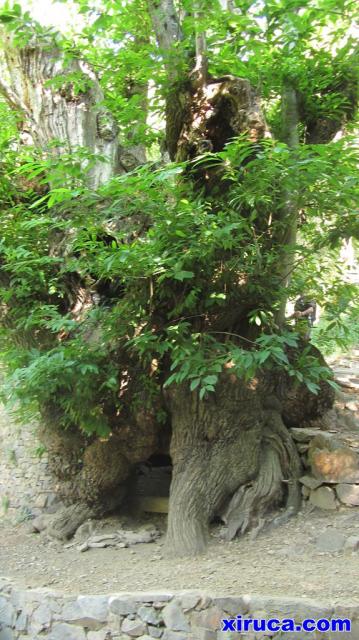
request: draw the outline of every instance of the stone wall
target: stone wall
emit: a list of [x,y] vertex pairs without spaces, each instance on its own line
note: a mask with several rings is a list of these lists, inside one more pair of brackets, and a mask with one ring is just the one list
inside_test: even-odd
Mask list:
[[1,404],[0,406],[0,515],[20,520],[37,515],[41,510],[50,505],[55,498],[54,483],[49,473],[46,454],[41,445],[36,435],[36,425],[20,426],[9,414]]
[[298,634],[276,633],[267,635],[246,633],[242,634],[221,631],[223,618],[234,618],[238,615],[254,618],[293,618],[299,623],[305,618],[349,618],[352,622],[352,631],[348,633],[310,633],[311,640],[359,639],[359,604],[352,604],[331,606],[302,598],[284,598],[246,595],[240,596],[215,597],[199,591],[188,591],[176,593],[157,592],[87,596],[66,596],[43,589],[35,590],[18,590],[5,578],[0,580],[0,640],[134,640],[149,640],[159,638],[163,640],[226,640],[237,638],[244,640],[264,640],[269,637],[284,640],[292,640],[294,636],[299,640]]

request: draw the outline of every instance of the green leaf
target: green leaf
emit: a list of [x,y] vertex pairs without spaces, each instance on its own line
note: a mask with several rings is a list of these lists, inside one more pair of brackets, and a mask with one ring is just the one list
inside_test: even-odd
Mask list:
[[195,390],[199,385],[201,381],[201,379],[200,378],[196,378],[191,381],[190,388],[191,391]]
[[181,270],[183,271],[178,271],[173,274],[174,279],[181,281],[185,280],[186,279],[190,279],[194,277],[194,273],[191,271]]

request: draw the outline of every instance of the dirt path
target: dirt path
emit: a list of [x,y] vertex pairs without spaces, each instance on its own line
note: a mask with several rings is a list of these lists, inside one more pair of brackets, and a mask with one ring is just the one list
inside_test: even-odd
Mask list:
[[[307,504],[295,519],[278,529],[266,530],[255,539],[248,535],[229,543],[221,540],[221,525],[213,526],[207,554],[199,558],[184,560],[166,558],[163,553],[164,534],[167,516],[145,517],[143,523],[155,523],[162,534],[158,541],[129,548],[91,549],[81,554],[76,547],[65,548],[63,544],[49,540],[45,535],[29,533],[27,523],[13,527],[4,521],[0,522],[0,575],[13,578],[17,584],[26,587],[51,587],[68,593],[100,593],[160,589],[176,590],[202,588],[213,594],[251,593],[306,597],[337,603],[359,601],[359,508],[341,508],[335,512],[318,511]],[[355,386],[348,397],[352,403],[359,402],[359,350],[355,350],[351,355],[334,364],[337,377]],[[114,531],[119,525],[131,528],[134,524],[123,518],[110,518],[94,524],[97,532]],[[326,551],[325,532],[330,532],[329,538],[343,548],[339,551]],[[345,408],[345,398],[340,401]]]

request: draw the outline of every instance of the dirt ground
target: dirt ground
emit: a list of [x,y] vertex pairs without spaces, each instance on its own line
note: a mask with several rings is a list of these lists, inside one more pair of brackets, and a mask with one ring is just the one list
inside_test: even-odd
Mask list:
[[[280,528],[266,529],[255,539],[249,534],[232,542],[224,542],[221,537],[224,528],[219,524],[212,526],[210,543],[206,554],[195,559],[167,558],[163,551],[166,515],[144,516],[141,526],[154,523],[162,535],[154,542],[127,548],[98,548],[80,552],[76,546],[67,547],[61,543],[47,538],[46,534],[29,533],[29,522],[15,526],[0,520],[0,575],[12,578],[17,584],[27,588],[46,587],[68,593],[88,593],[97,594],[122,591],[203,589],[214,595],[253,593],[264,595],[299,596],[332,603],[359,602],[359,508],[342,508],[338,511],[321,511],[306,503],[301,513]],[[358,538],[358,550],[348,549],[337,551],[324,551],[320,538],[325,531],[330,532],[330,540],[344,535],[345,540]],[[134,529],[139,525],[122,516],[114,517],[94,523],[94,533],[113,532],[120,527]],[[359,353],[356,349],[355,355],[337,365],[337,375],[357,384],[359,377]]]
[[[332,534],[341,533],[346,537],[359,536],[359,509],[348,509],[330,514],[308,508],[284,526],[264,532],[253,540],[249,534],[232,542],[223,542],[219,537],[222,527],[216,524],[212,529],[210,543],[206,555],[193,559],[167,558],[163,553],[164,535],[154,542],[121,549],[109,548],[89,550],[81,554],[75,547],[66,548],[59,542],[47,540],[44,534],[26,533],[26,523],[14,528],[1,523],[0,575],[11,577],[17,584],[28,588],[47,587],[69,593],[88,593],[97,594],[121,591],[203,589],[215,595],[249,593],[307,597],[334,603],[359,601],[359,551],[323,552],[317,546],[317,538],[328,529]],[[113,517],[95,524],[98,532],[113,531],[125,521]],[[164,531],[165,516],[155,516],[156,525]],[[147,522],[155,522],[152,516]]]

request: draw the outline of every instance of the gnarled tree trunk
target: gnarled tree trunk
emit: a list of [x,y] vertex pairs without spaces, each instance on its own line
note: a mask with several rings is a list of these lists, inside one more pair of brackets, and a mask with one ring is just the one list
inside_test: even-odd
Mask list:
[[215,393],[204,400],[200,400],[197,392],[190,392],[187,385],[178,386],[169,392],[168,400],[172,418],[172,426],[171,455],[173,463],[173,477],[171,487],[167,542],[167,548],[172,553],[183,555],[202,552],[206,545],[209,519],[221,508],[222,504],[239,486],[255,478],[259,469],[261,441],[264,422],[264,415],[256,386],[258,381],[254,380],[247,384],[240,382],[232,375],[224,373],[217,385]]
[[[317,397],[310,393],[304,385],[296,386],[283,374],[260,374],[249,382],[237,379],[229,370],[222,374],[214,393],[200,401],[197,391],[190,392],[189,385],[177,386],[168,393],[168,404],[172,417],[171,453],[173,466],[167,539],[167,550],[177,555],[194,555],[205,551],[209,524],[214,515],[220,515],[227,526],[227,538],[231,539],[253,528],[259,529],[269,522],[278,525],[297,513],[302,503],[298,480],[302,471],[300,458],[288,426],[323,415],[332,405],[334,398],[333,388],[323,382]],[[275,518],[276,509],[285,504],[284,512]]]
[[131,148],[122,148],[118,140],[118,127],[112,115],[103,105],[104,97],[96,75],[87,64],[79,59],[66,60],[64,52],[49,40],[48,44],[31,42],[21,49],[13,45],[10,37],[4,34],[7,81],[1,80],[0,90],[8,101],[22,116],[21,132],[23,144],[33,144],[45,154],[56,156],[80,150],[88,152],[90,158],[83,157],[82,166],[88,186],[95,189],[106,182],[114,175],[123,173],[146,161],[144,149],[141,145]]

